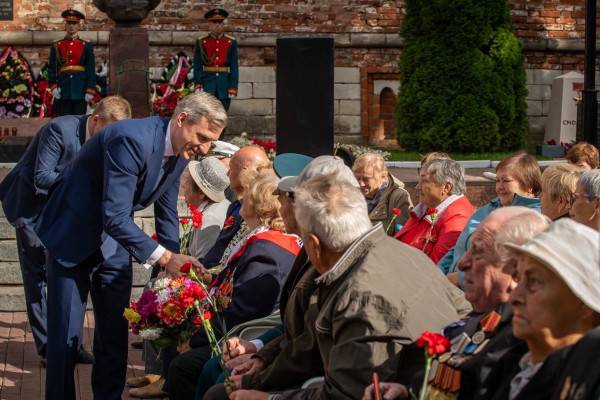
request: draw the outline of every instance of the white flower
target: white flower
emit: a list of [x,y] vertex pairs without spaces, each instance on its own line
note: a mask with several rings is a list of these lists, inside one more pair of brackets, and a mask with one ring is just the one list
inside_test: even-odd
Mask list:
[[170,289],[165,289],[157,292],[157,302],[161,305],[165,303],[170,299],[172,294]]
[[161,337],[162,332],[162,328],[145,328],[147,329],[140,330],[139,334],[142,339],[147,340],[155,340]]
[[152,287],[156,290],[159,291],[168,287],[170,283],[171,279],[167,277],[163,277],[165,278],[160,278],[155,280]]

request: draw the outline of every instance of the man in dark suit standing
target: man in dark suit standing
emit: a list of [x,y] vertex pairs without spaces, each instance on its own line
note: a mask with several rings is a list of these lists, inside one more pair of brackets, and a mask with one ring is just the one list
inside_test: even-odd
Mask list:
[[[84,301],[90,291],[94,305],[96,332],[94,343],[95,364],[92,373],[92,386],[95,399],[120,399],[125,381],[127,354],[127,324],[122,314],[129,301],[131,289],[131,265],[129,255],[148,266],[157,263],[173,276],[179,275],[180,266],[189,261],[199,266],[198,260],[179,254],[179,229],[177,209],[179,177],[191,157],[206,154],[226,125],[227,115],[220,101],[206,92],[187,95],[179,102],[171,119],[156,117],[118,122],[104,129],[84,146],[75,160],[64,172],[40,218],[37,231],[48,252],[48,358],[46,400],[75,400],[75,388],[73,374],[76,349],[82,339],[80,326],[84,317]],[[134,222],[132,213],[152,205],[154,209],[158,244],[143,232]]]
[[[125,99],[115,96],[104,98],[98,105],[92,115],[65,116],[54,119],[41,128],[17,164],[0,184],[0,200],[7,219],[16,229],[17,246],[23,281],[28,317],[38,354],[44,359],[46,355],[46,295],[45,250],[33,229],[33,225],[46,203],[48,191],[55,183],[60,173],[75,157],[86,139],[90,137],[112,122],[131,117],[131,107]],[[80,349],[78,360],[91,362],[91,356]]]

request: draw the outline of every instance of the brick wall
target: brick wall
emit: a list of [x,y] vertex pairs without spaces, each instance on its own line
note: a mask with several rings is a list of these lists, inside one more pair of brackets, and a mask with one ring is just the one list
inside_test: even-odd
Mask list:
[[[404,11],[404,0],[331,0],[324,2],[295,2],[291,4],[273,0],[222,0],[218,4],[231,12],[228,29],[239,39],[241,75],[250,76],[259,68],[270,76],[276,64],[275,38],[290,36],[333,36],[336,44],[335,66],[357,72],[357,82],[336,82],[335,132],[347,141],[386,142],[382,127],[387,116],[380,114],[381,94],[386,88],[398,92],[398,59],[401,53],[402,43],[397,33]],[[548,88],[552,78],[564,72],[583,69],[584,0],[511,0],[509,4],[515,31],[524,43],[524,51],[530,94],[528,99],[531,132],[534,143],[543,139],[549,99]],[[87,16],[83,35],[96,43],[95,51],[98,62],[107,58],[106,42],[112,22],[92,5],[92,0],[14,0],[16,18],[10,22],[0,22],[0,48],[10,44],[21,50],[36,69],[48,58],[49,42],[61,36],[63,25],[60,12],[71,5],[81,8]],[[183,51],[191,56],[195,38],[207,30],[209,26],[201,20],[205,10],[216,5],[213,1],[177,0],[164,0],[141,24],[149,30],[151,77],[158,77],[162,68],[176,52]],[[232,102],[232,116],[235,120],[229,133],[238,133],[245,130],[258,135],[272,135],[274,131],[274,79],[261,82],[243,81],[240,98]],[[358,96],[341,91],[337,84],[360,84]]]

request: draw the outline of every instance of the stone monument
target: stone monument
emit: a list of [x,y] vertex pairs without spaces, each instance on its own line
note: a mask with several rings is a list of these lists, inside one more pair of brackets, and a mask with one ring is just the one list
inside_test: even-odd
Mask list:
[[106,13],[115,23],[115,27],[111,29],[109,37],[109,94],[118,94],[127,99],[131,104],[134,118],[144,117],[149,115],[150,108],[149,103],[149,86],[148,82],[149,70],[149,42],[147,30],[139,26],[140,22],[147,16],[149,12],[159,5],[160,0],[93,0],[93,4],[101,11]]
[[545,137],[546,142],[553,140],[558,145],[561,143],[570,143],[576,140],[577,114],[577,107],[575,99],[579,97],[578,90],[583,89],[583,74],[572,71],[553,79],[552,84],[551,100],[548,120]]

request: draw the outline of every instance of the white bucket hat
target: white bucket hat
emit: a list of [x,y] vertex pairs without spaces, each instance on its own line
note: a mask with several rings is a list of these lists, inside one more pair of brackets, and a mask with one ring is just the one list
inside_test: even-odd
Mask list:
[[213,201],[218,203],[225,199],[225,191],[229,185],[229,179],[227,175],[227,169],[219,159],[215,157],[206,157],[199,161],[190,161],[188,167],[191,176],[195,183],[206,196]]
[[520,254],[526,254],[537,260],[558,275],[578,298],[589,307],[600,314],[600,233],[586,226],[567,218],[563,218],[555,222],[544,232],[536,236],[523,245],[508,243],[504,245]]

